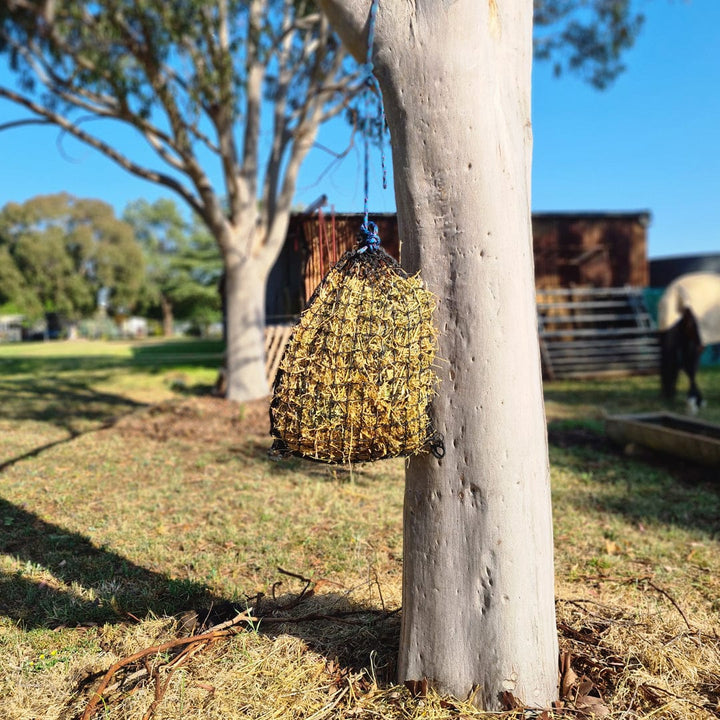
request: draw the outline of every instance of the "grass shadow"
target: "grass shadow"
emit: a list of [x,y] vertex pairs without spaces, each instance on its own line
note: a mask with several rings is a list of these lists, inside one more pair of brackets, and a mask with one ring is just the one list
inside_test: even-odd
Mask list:
[[[78,432],[77,426],[85,426],[89,423],[104,424],[122,415],[145,405],[122,395],[94,390],[89,381],[70,378],[47,377],[43,378],[33,377],[28,379],[0,380],[0,406],[2,406],[2,417],[18,421],[34,421],[48,423],[66,430],[71,434]],[[104,379],[94,374],[92,381],[96,383]]]
[[335,464],[318,461],[295,455],[277,455],[271,449],[273,439],[268,435],[262,438],[257,436],[248,438],[240,445],[234,446],[226,457],[226,461],[233,459],[237,461],[260,463],[270,477],[286,478],[300,475],[332,483],[352,483],[360,485],[371,484],[377,482],[378,469],[381,473],[382,463],[395,461],[397,458],[373,462],[368,461],[355,464]]
[[[609,440],[597,423],[577,423],[557,421],[548,424],[551,464],[558,469],[569,471],[578,477],[587,479],[587,492],[596,510],[620,515],[635,523],[662,523],[705,533],[712,537],[720,537],[720,486],[717,469],[694,464],[684,460],[637,448],[630,455]],[[577,503],[585,502],[578,496]]]
[[224,343],[220,340],[189,340],[141,341],[134,343],[120,343],[113,345],[112,341],[103,344],[86,346],[82,343],[67,345],[43,344],[40,348],[32,347],[25,353],[15,351],[24,347],[12,347],[13,353],[0,354],[0,375],[7,377],[26,375],[51,376],[66,372],[91,372],[113,368],[125,368],[155,366],[163,368],[184,367],[199,367],[216,368],[224,355]]
[[132,358],[128,358],[109,355],[85,356],[29,356],[0,357],[0,375],[8,381],[18,376],[32,376],[36,378],[53,378],[60,374],[66,373],[87,372],[87,373],[131,366],[133,363]]
[[174,373],[170,379],[171,389],[180,395],[191,396],[210,395],[214,389],[210,384],[196,382],[192,375],[195,369],[216,368],[222,356],[223,341],[167,341],[133,345],[130,349],[131,355],[112,354],[82,355],[83,345],[77,345],[77,354],[52,354],[54,347],[42,347],[49,354],[8,356],[0,357],[0,417],[18,421],[26,420],[46,423],[64,429],[72,436],[87,430],[89,426],[95,428],[106,425],[121,416],[145,405],[120,394],[95,390],[98,384],[110,385],[119,372],[149,374]]
[[175,366],[180,365],[190,365],[204,367],[216,367],[222,361],[226,346],[222,340],[168,340],[149,343],[139,343],[131,348],[133,362],[145,364],[154,364]]
[[[289,612],[280,610],[274,618],[271,613],[260,622],[260,631],[272,637],[285,633],[301,639],[314,651],[351,672],[367,671],[382,685],[394,684],[397,680],[397,658],[400,639],[401,611],[387,612],[380,607],[354,601],[348,594],[329,593],[316,595]],[[288,622],[275,622],[280,613],[289,618]]]
[[32,378],[25,380],[0,381],[0,396],[1,418],[19,423],[29,421],[50,425],[67,432],[65,437],[50,440],[19,452],[15,446],[10,457],[0,457],[0,472],[23,460],[39,456],[45,451],[70,441],[86,433],[110,427],[120,418],[146,405],[122,395],[94,390],[86,381],[51,378],[42,379]]
[[[13,573],[0,573],[0,613],[20,623],[27,628],[68,626],[122,621],[132,616],[175,614],[192,605],[223,602],[211,594],[204,585],[183,579],[174,579],[141,566],[107,548],[95,546],[88,537],[49,522],[0,497],[0,553],[14,558],[19,569]],[[35,578],[47,574],[47,580],[39,581]]]

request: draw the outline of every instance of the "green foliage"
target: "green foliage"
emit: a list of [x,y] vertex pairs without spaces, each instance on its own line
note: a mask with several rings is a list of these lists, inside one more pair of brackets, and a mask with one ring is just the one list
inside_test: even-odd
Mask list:
[[97,200],[81,200],[65,194],[34,197],[22,204],[9,203],[0,210],[0,303],[10,302],[31,320],[47,312],[57,312],[72,320],[85,316],[95,311],[97,294],[103,288],[108,294],[111,307],[117,311],[130,309],[136,304],[143,279],[143,257],[128,225],[117,219],[111,206]]
[[42,312],[42,306],[36,293],[29,287],[17,265],[7,246],[2,243],[2,239],[0,236],[0,306],[2,313],[25,314],[29,319],[34,319],[40,316]]
[[146,269],[146,276],[143,291],[143,306],[148,315],[155,316],[162,314],[168,322],[174,318],[188,320],[202,326],[219,320],[221,307],[218,282],[222,272],[222,262],[215,240],[196,217],[190,223],[185,220],[174,202],[168,199],[161,199],[151,204],[144,200],[135,201],[126,208],[123,218],[132,227],[143,252]]
[[588,82],[599,89],[603,89],[610,85],[625,68],[622,58],[623,53],[632,47],[643,23],[643,15],[634,11],[634,0],[534,0],[535,48],[535,58],[552,62],[557,76],[567,70],[578,73]]
[[169,290],[169,295],[174,301],[178,317],[190,320],[201,327],[221,319],[221,301],[218,284],[222,273],[222,261],[213,239],[196,219],[189,229],[190,233],[187,244],[182,252],[177,255],[173,264],[174,277]]

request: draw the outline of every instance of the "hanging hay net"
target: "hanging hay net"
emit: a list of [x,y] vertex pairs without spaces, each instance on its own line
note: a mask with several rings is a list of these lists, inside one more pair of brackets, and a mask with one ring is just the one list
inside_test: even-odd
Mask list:
[[438,380],[433,368],[437,342],[432,316],[436,301],[417,276],[409,276],[391,256],[377,246],[368,245],[346,252],[318,286],[288,343],[277,375],[270,411],[274,453],[295,454],[330,463],[346,463],[409,455],[428,449],[441,458],[442,441],[432,428],[427,410]]

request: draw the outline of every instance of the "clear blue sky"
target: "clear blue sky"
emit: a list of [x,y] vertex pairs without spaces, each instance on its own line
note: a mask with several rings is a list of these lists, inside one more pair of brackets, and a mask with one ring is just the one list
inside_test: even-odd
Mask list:
[[[720,252],[720,12],[720,0],[645,0],[640,7],[646,14],[646,24],[635,47],[626,57],[627,70],[610,89],[600,93],[570,74],[555,79],[548,64],[536,64],[533,81],[534,160],[533,165],[533,211],[617,211],[650,210],[652,218],[649,234],[649,257]],[[79,197],[96,197],[112,204],[119,214],[128,202],[142,196],[151,201],[170,192],[131,176],[92,150],[66,138],[59,151],[57,129],[30,127],[0,133],[0,155],[4,172],[0,173],[0,204],[64,190]],[[325,192],[337,211],[363,211],[362,151],[358,144],[340,164],[329,167],[333,158],[320,149],[312,152],[302,171],[296,195],[297,204],[306,205]],[[370,201],[371,211],[394,211],[393,187],[382,190],[379,158],[372,161]],[[339,152],[347,145],[348,128],[340,121],[322,130],[319,142]],[[0,122],[20,117],[20,110],[0,101]],[[0,67],[0,79],[4,82],[8,71]]]

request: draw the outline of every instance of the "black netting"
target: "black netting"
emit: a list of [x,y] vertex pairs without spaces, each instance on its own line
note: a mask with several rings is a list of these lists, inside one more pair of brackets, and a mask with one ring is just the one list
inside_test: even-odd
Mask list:
[[432,428],[427,411],[437,380],[433,367],[436,349],[436,334],[431,320],[436,301],[417,276],[409,276],[385,250],[369,248],[347,252],[319,284],[287,345],[275,383],[270,412],[275,452],[296,454],[328,462],[357,462],[411,454],[427,449],[441,457],[442,442]]

